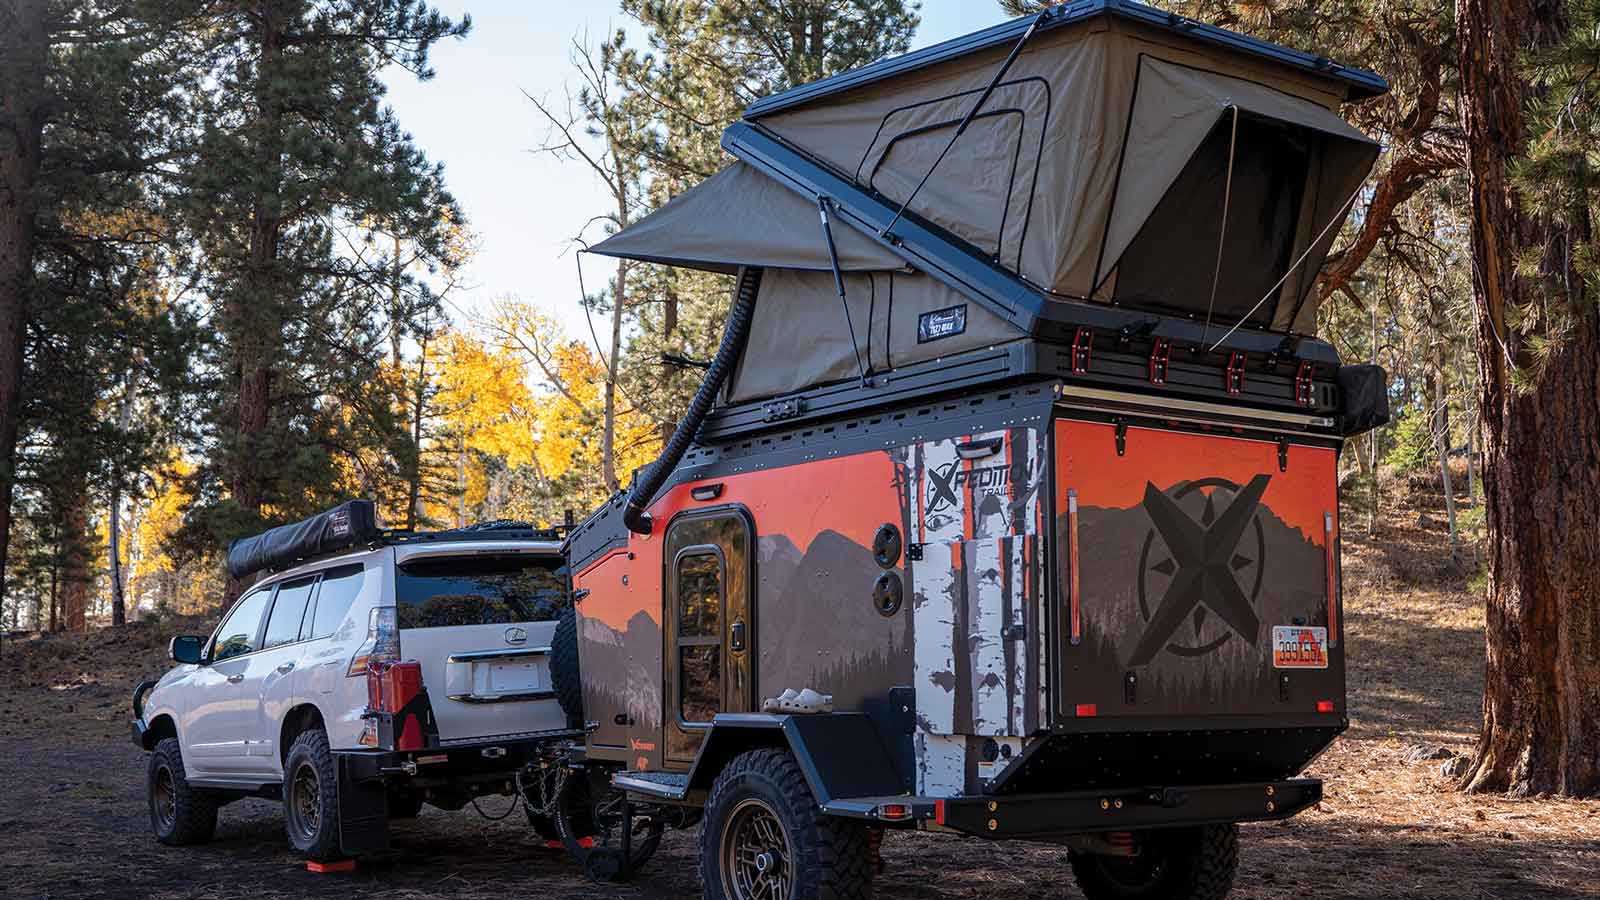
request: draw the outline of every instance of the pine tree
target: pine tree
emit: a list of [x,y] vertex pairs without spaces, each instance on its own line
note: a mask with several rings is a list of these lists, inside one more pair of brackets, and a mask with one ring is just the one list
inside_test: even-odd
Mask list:
[[[417,259],[451,265],[453,224],[464,221],[444,187],[442,170],[427,161],[383,103],[382,69],[393,64],[427,79],[429,50],[437,41],[466,34],[471,21],[453,22],[418,0],[271,0],[246,7],[215,7],[210,25],[217,50],[195,102],[205,131],[184,174],[184,222],[196,237],[201,284],[215,302],[219,343],[214,359],[215,389],[207,419],[209,462],[195,472],[200,505],[189,518],[188,536],[195,548],[325,507],[340,499],[339,460],[355,459],[363,448],[394,445],[407,431],[401,412],[372,392],[392,329],[384,317],[394,300],[396,267],[387,254],[363,251],[379,232],[404,244]],[[397,311],[415,317],[415,304]]]
[[1471,790],[1591,796],[1600,794],[1600,440],[1600,246],[1593,226],[1600,207],[1594,148],[1600,144],[1600,107],[1594,94],[1600,78],[1600,12],[1593,3],[1462,0],[1457,11],[1464,120],[1469,156],[1479,389],[1482,424],[1489,574],[1484,719],[1477,756],[1465,779]]

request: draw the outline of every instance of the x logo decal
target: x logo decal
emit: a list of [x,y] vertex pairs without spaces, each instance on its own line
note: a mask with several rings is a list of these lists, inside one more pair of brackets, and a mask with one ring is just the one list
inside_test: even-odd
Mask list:
[[1132,656],[1130,666],[1147,664],[1172,636],[1183,620],[1201,604],[1218,614],[1230,628],[1255,645],[1260,621],[1239,587],[1230,566],[1232,554],[1255,511],[1271,477],[1264,474],[1255,476],[1236,496],[1228,508],[1208,527],[1196,522],[1172,500],[1148,481],[1143,506],[1167,545],[1178,567],[1162,600]]

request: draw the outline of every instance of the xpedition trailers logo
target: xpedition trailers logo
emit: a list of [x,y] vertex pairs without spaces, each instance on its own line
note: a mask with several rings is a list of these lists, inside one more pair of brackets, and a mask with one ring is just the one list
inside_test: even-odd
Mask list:
[[[943,465],[931,467],[927,472],[927,493],[924,506],[924,526],[931,531],[940,530],[955,521],[962,506],[961,494],[968,493],[971,499],[971,508],[978,517],[1006,512],[1008,504],[1008,489],[1012,482],[1013,468],[1009,462],[965,469],[960,459]],[[1027,462],[1022,473],[1023,484],[1032,484],[1032,462]]]

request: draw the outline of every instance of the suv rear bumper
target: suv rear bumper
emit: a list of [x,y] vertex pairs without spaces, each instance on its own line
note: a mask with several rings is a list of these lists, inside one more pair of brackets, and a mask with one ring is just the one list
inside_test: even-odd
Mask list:
[[584,732],[580,729],[562,729],[549,731],[500,736],[468,741],[450,742],[417,751],[359,750],[335,750],[334,754],[351,779],[358,782],[389,778],[402,779],[417,785],[456,780],[477,775],[496,775],[519,769],[536,760],[542,749],[554,742],[566,740],[583,740]]
[[[873,821],[881,824],[931,827],[991,838],[1044,836],[1287,819],[1322,800],[1321,779],[1291,779],[1269,782],[1219,785],[1151,787],[1057,793],[936,798],[914,797],[847,798],[831,801],[823,807],[828,814]],[[905,806],[906,817],[885,818],[886,807]]]

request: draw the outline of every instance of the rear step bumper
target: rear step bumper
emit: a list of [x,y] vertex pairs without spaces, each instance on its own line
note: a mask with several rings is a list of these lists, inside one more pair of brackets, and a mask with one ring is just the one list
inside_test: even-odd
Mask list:
[[435,746],[413,751],[365,750],[338,750],[333,755],[342,759],[354,781],[369,781],[387,776],[423,779],[507,772],[520,767],[535,759],[543,746],[556,740],[583,740],[584,732],[580,729],[562,729],[488,737],[480,739],[445,741]]
[[837,799],[823,805],[827,814],[868,820],[879,824],[936,827],[989,838],[1026,837],[1287,819],[1322,800],[1321,779],[1292,779],[1272,782],[1218,785],[1151,787],[1058,793],[937,798],[899,796]]

